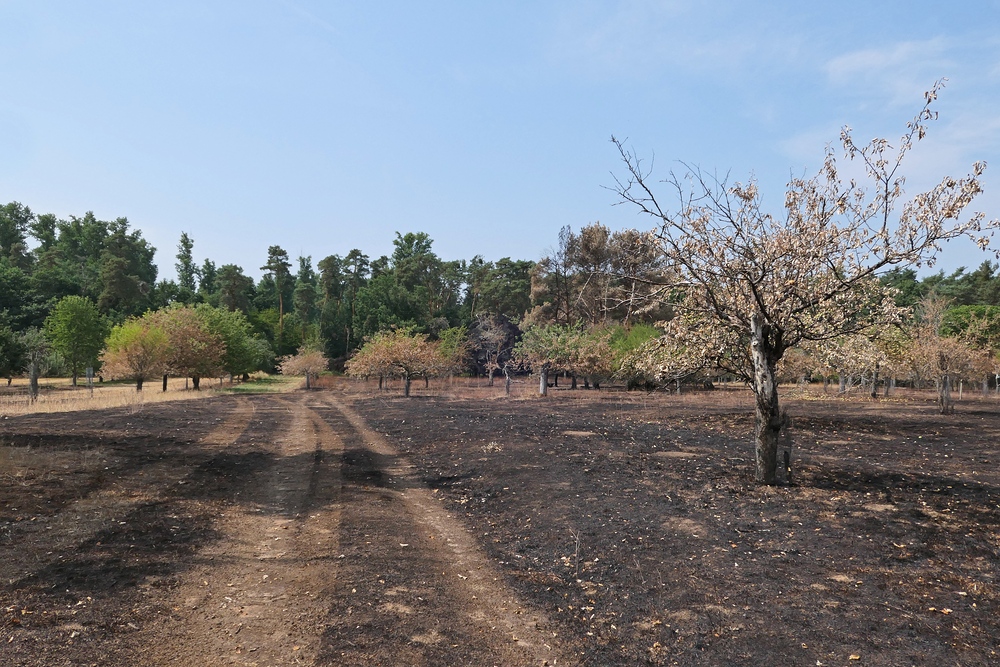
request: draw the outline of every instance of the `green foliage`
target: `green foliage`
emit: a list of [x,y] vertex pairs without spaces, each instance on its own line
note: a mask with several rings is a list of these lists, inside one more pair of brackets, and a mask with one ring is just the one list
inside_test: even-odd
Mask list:
[[881,276],[881,282],[898,290],[896,301],[899,305],[912,307],[925,297],[933,293],[952,302],[957,306],[980,305],[1000,306],[1000,265],[986,260],[978,268],[971,272],[967,272],[964,266],[948,275],[941,271],[918,280],[916,273],[913,269],[892,269]]
[[219,267],[215,281],[215,292],[218,298],[218,306],[231,311],[239,311],[245,314],[249,312],[255,292],[253,279],[243,274],[243,268],[233,264],[227,264]]
[[13,265],[25,269],[30,265],[30,257],[26,243],[26,235],[30,227],[35,221],[35,217],[29,208],[17,202],[11,202],[0,207],[0,255]]
[[283,331],[283,321],[286,310],[285,305],[289,299],[288,291],[293,287],[290,280],[290,265],[287,252],[278,245],[269,246],[267,262],[261,267],[261,271],[266,271],[273,281],[278,309],[278,338],[280,338]]
[[531,307],[531,271],[536,263],[529,261],[503,258],[495,262],[485,262],[481,256],[476,256],[467,264],[465,280],[466,285],[462,310],[463,316],[469,320],[474,320],[478,314],[485,313],[504,316],[512,321],[519,321]]
[[116,312],[122,315],[138,314],[148,307],[148,296],[156,282],[157,269],[153,262],[155,249],[144,240],[138,230],[130,231],[127,218],[119,218],[106,226],[107,232],[100,255],[99,277],[103,288],[96,301],[102,310]]
[[662,331],[649,324],[640,324],[625,327],[621,326],[613,328],[609,343],[614,355],[615,362],[618,366],[625,358],[636,351],[644,344],[662,335]]
[[468,329],[464,326],[449,328],[439,332],[437,350],[441,360],[443,372],[452,373],[460,371],[465,365],[470,353],[470,341]]
[[61,354],[72,376],[74,386],[78,377],[88,366],[95,366],[102,348],[107,331],[107,326],[96,305],[89,298],[78,296],[65,296],[55,305],[45,323],[45,334],[53,349]]
[[145,380],[160,375],[166,370],[169,358],[170,340],[165,330],[152,317],[146,316],[141,318],[133,317],[114,327],[109,334],[101,361],[104,373],[112,379],[130,379],[135,381],[138,390],[142,390],[142,385]]
[[311,265],[311,257],[299,257],[299,270],[296,278],[293,299],[296,314],[300,322],[301,334],[301,342],[305,342],[309,335],[309,326],[315,316],[317,301],[316,277]]
[[23,340],[8,326],[0,326],[0,376],[9,378],[25,370],[27,363],[27,350]]
[[242,312],[216,308],[205,304],[201,304],[195,308],[199,315],[205,322],[208,329],[222,340],[225,349],[221,364],[225,372],[236,376],[250,373],[270,367],[274,357],[271,347],[266,340],[253,335],[251,324]]
[[543,367],[553,370],[567,370],[570,364],[573,339],[584,330],[581,324],[569,325],[552,324],[554,325],[529,325],[524,328],[521,339],[514,348],[514,358],[518,363],[536,370]]
[[193,242],[185,232],[182,232],[178,246],[177,261],[175,267],[178,277],[179,288],[193,295],[197,288],[197,282],[200,272],[194,261],[192,252],[193,248]]
[[1000,306],[972,305],[963,305],[950,308],[943,315],[940,334],[946,336],[957,336],[962,337],[979,346],[996,350],[1000,350]]

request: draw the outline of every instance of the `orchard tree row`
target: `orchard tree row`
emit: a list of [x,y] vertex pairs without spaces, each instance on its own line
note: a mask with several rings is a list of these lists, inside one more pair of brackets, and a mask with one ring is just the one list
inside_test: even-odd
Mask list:
[[[997,266],[987,262],[970,275],[962,271],[917,281],[916,269],[932,266],[944,242],[966,236],[985,250],[1000,222],[968,209],[980,192],[985,163],[975,162],[966,176],[944,176],[935,187],[907,198],[903,162],[938,115],[932,109],[942,82],[925,94],[925,102],[897,142],[878,138],[864,145],[855,144],[850,127],[843,127],[840,153],[828,146],[823,166],[813,178],[794,178],[788,183],[782,213],[768,213],[755,181],[735,182],[690,166],[657,182],[648,163],[635,150],[612,137],[624,165],[614,188],[622,201],[653,221],[652,230],[613,232],[593,224],[577,235],[564,228],[557,250],[537,264],[532,277],[532,308],[522,322],[523,334],[513,348],[513,361],[528,365],[538,374],[541,394],[553,369],[588,375],[624,374],[661,383],[721,372],[745,382],[755,394],[755,480],[766,485],[790,478],[790,448],[778,449],[789,420],[778,401],[781,374],[836,376],[843,386],[859,377],[876,392],[880,381],[904,377],[917,384],[936,383],[943,413],[952,411],[950,392],[956,381],[971,380],[984,383],[997,374]],[[642,320],[655,322],[659,331],[615,362],[611,342],[620,326],[626,331]]]

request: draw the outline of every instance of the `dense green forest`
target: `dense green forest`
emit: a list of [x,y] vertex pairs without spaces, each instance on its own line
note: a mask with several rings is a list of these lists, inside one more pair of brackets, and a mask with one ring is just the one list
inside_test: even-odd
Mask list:
[[[86,315],[70,297],[86,298],[101,320],[91,328],[103,336],[131,318],[179,304],[210,307],[243,315],[253,337],[267,343],[269,360],[294,353],[305,345],[322,350],[338,366],[377,332],[403,328],[434,340],[447,329],[464,328],[470,342],[469,370],[485,372],[499,367],[497,355],[511,354],[523,326],[585,324],[592,326],[648,324],[664,317],[663,312],[628,313],[594,275],[616,272],[607,264],[623,254],[610,247],[616,237],[600,224],[588,225],[578,234],[564,227],[556,250],[537,261],[506,258],[491,262],[478,255],[470,259],[444,260],[433,251],[433,240],[423,232],[396,233],[392,255],[373,258],[356,248],[315,261],[309,256],[292,259],[282,247],[274,244],[246,263],[263,276],[255,281],[242,266],[195,259],[195,238],[182,233],[175,251],[176,280],[159,280],[154,249],[124,217],[104,222],[89,212],[63,220],[52,214],[37,215],[17,201],[0,207],[0,342],[3,374],[17,374],[27,369],[26,341],[44,331],[52,339],[81,337],[65,331],[65,322],[79,322]],[[883,283],[896,288],[900,305],[913,306],[932,293],[949,300],[950,306],[1000,306],[1000,265],[986,261],[971,272],[965,269],[919,277],[914,270],[894,270],[882,277]],[[77,375],[83,365],[96,363],[100,350],[92,344],[83,352],[74,352],[63,340],[60,358],[48,361],[50,371]]]
[[[448,328],[473,324],[484,312],[517,322],[530,308],[532,261],[504,258],[494,262],[476,256],[469,260],[444,261],[432,251],[432,240],[424,232],[397,234],[392,255],[372,258],[357,248],[314,261],[312,257],[291,258],[278,244],[262,250],[261,257],[246,264],[263,274],[255,281],[242,266],[195,259],[195,239],[184,232],[179,239],[175,258],[176,280],[159,280],[152,247],[124,216],[113,221],[98,220],[91,212],[65,220],[51,214],[37,215],[17,201],[0,207],[0,338],[5,346],[3,372],[18,373],[27,366],[22,349],[18,355],[16,341],[30,331],[44,331],[59,303],[67,297],[84,297],[95,307],[107,331],[131,318],[176,304],[206,305],[243,314],[257,337],[267,342],[275,358],[294,353],[305,343],[321,346],[331,360],[342,360],[377,331],[402,327],[433,336]],[[49,368],[70,373],[76,368],[55,368],[63,364],[50,360]]]

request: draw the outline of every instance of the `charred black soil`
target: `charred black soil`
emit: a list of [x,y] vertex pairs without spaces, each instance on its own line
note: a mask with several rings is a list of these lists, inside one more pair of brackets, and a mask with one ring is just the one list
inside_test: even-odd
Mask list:
[[683,396],[561,390],[546,399],[504,399],[503,389],[417,388],[411,399],[340,381],[330,389],[284,396],[225,397],[149,405],[138,411],[112,410],[9,418],[0,426],[0,665],[313,664],[317,665],[494,664],[865,665],[1000,665],[1000,472],[1000,405],[991,399],[965,401],[955,416],[943,417],[918,398],[877,402],[792,399],[793,486],[762,488],[752,484],[751,414],[742,393],[722,391]]

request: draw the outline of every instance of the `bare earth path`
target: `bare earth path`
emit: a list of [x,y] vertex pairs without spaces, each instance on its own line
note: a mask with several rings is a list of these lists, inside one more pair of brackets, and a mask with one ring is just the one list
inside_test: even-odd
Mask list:
[[[298,393],[286,396],[211,399],[211,405],[149,406],[140,414],[102,415],[101,428],[90,432],[80,424],[65,424],[71,431],[54,438],[50,421],[26,418],[4,435],[19,465],[10,468],[24,480],[54,474],[67,456],[79,471],[58,480],[68,487],[66,504],[54,508],[50,498],[16,516],[0,546],[8,556],[0,561],[7,634],[0,643],[0,665],[517,665],[568,664],[557,658],[547,621],[508,590],[475,541],[413,474],[413,467],[347,407],[327,393]],[[10,549],[18,539],[44,543],[42,551]],[[212,426],[200,433],[189,432],[210,420]]]

